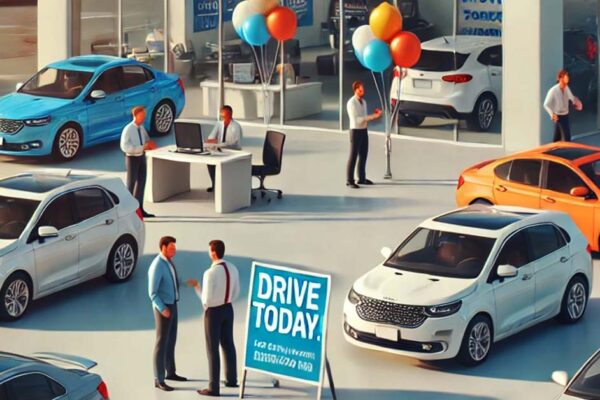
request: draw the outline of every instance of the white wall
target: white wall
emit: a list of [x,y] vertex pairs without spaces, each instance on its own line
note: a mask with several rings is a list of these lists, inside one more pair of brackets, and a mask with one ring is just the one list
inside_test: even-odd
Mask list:
[[38,32],[38,70],[50,63],[70,57],[71,47],[71,0],[38,0],[38,18],[37,22]]

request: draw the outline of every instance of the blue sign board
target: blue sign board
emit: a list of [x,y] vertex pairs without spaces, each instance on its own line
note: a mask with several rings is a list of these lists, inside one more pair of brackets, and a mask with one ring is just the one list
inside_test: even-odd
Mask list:
[[499,37],[502,33],[502,0],[458,0],[458,26],[457,33],[463,35],[494,36]]
[[325,363],[325,350],[328,303],[330,291],[330,277],[293,269],[257,263],[253,264],[248,310],[244,368],[316,385],[320,385]]
[[299,27],[312,26],[313,24],[313,0],[282,0],[281,4],[290,8],[296,13]]

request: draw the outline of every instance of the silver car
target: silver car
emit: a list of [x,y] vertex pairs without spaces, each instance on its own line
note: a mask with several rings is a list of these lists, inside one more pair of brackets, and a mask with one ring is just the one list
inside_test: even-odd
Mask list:
[[99,375],[87,371],[96,366],[95,362],[81,357],[55,353],[37,353],[30,357],[22,356],[10,353],[0,352],[0,400],[105,400],[109,399],[107,386]]
[[567,372],[563,371],[556,371],[551,375],[554,382],[564,387],[562,395],[558,398],[559,400],[576,399],[600,399],[600,349],[592,356],[586,362],[570,381]]
[[16,320],[24,314],[31,301],[85,281],[102,276],[113,282],[123,282],[131,277],[144,242],[144,224],[138,202],[127,190],[123,182],[117,178],[60,170],[51,170],[26,173],[0,180],[0,318],[7,320]]

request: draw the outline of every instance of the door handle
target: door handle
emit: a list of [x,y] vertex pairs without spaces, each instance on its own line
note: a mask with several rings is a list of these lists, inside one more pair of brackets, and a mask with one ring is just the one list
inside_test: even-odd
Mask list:
[[525,274],[522,276],[522,280],[525,281],[530,280],[532,278],[533,274]]
[[551,197],[547,196],[543,196],[543,200],[547,202],[552,204],[556,203],[556,200]]
[[569,257],[566,257],[564,256],[560,258],[560,262],[562,263],[566,263],[569,259]]
[[65,238],[66,241],[70,241],[76,238],[76,235],[67,235]]
[[491,75],[492,76],[499,76],[500,74],[496,72],[492,72]]
[[115,221],[112,219],[106,219],[105,223],[106,225],[110,225]]
[[498,185],[494,188],[498,191],[502,192],[506,192],[507,190],[508,189],[504,186],[502,185]]

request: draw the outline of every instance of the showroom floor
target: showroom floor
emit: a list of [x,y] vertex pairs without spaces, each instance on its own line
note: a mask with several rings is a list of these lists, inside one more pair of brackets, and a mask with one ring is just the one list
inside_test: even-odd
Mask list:
[[[93,359],[100,365],[94,370],[106,379],[112,399],[197,399],[194,389],[206,385],[207,372],[201,306],[193,291],[184,287],[181,292],[179,333],[176,355],[179,373],[195,381],[173,385],[181,389],[168,395],[152,388],[152,353],[154,338],[154,324],[146,287],[148,265],[157,250],[158,237],[169,234],[176,236],[179,251],[176,261],[182,279],[199,278],[209,263],[205,248],[209,239],[222,238],[227,246],[227,258],[238,266],[242,281],[242,296],[235,304],[236,319],[235,332],[238,360],[242,360],[247,289],[252,260],[331,274],[333,282],[329,318],[328,353],[339,398],[383,400],[399,399],[434,400],[550,399],[559,394],[559,387],[549,381],[552,370],[563,369],[572,373],[600,344],[600,295],[598,277],[587,313],[579,325],[563,326],[551,321],[499,343],[485,365],[470,370],[451,361],[431,363],[356,348],[344,342],[341,329],[343,301],[353,281],[381,261],[381,246],[395,246],[423,219],[454,207],[454,180],[461,168],[476,161],[459,146],[444,145],[440,147],[410,141],[394,140],[394,180],[383,182],[380,178],[384,170],[383,143],[381,136],[372,135],[368,174],[378,185],[357,190],[344,187],[344,169],[348,146],[346,135],[303,131],[289,132],[284,153],[283,170],[279,176],[267,180],[267,184],[284,190],[284,199],[269,202],[258,200],[249,208],[233,215],[215,215],[210,197],[203,189],[207,181],[205,168],[194,171],[194,192],[165,203],[146,207],[160,217],[146,223],[146,247],[132,280],[118,286],[99,279],[35,302],[29,313],[17,323],[0,325],[0,348],[22,354],[43,351],[72,353]],[[98,170],[124,178],[122,157],[116,142],[88,150],[68,167]],[[276,399],[303,399],[315,397],[316,389],[284,381],[280,389],[271,389],[269,377],[251,373],[247,395]],[[41,167],[45,161],[6,158],[1,158],[3,176]],[[244,147],[252,151],[255,158],[261,154],[263,135],[256,129],[245,129]],[[442,152],[455,154],[458,161],[440,161]],[[237,391],[224,388],[223,396],[235,398]],[[161,145],[172,142],[172,137],[158,139]]]

